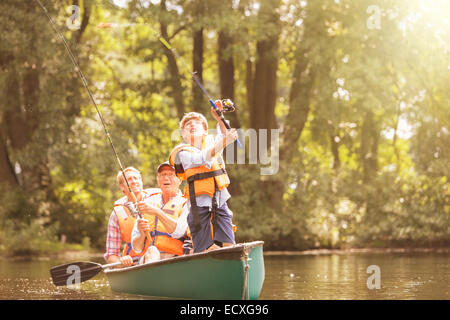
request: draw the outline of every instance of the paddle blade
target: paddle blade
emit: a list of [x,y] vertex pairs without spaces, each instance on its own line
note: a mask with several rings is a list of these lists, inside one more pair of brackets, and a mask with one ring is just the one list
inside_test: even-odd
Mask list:
[[53,281],[54,285],[59,286],[63,286],[76,285],[80,283],[90,279],[100,272],[104,268],[100,264],[92,262],[74,262],[72,263],[56,266],[50,269],[51,276]]

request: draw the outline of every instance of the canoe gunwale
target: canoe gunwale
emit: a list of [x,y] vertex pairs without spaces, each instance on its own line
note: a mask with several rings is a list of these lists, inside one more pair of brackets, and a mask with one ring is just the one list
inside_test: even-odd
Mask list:
[[254,241],[252,242],[242,243],[234,245],[230,247],[226,247],[207,252],[195,253],[187,255],[177,256],[157,261],[144,264],[140,264],[128,267],[113,269],[107,269],[103,271],[107,274],[111,274],[122,273],[142,269],[164,265],[185,261],[208,258],[208,257],[221,260],[241,260],[245,258],[253,248],[264,245],[264,241]]

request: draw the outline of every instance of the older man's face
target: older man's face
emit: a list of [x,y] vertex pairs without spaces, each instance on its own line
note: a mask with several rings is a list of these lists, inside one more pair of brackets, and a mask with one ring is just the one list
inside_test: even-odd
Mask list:
[[157,175],[157,179],[158,185],[161,190],[163,194],[168,193],[174,195],[178,192],[178,189],[181,182],[179,178],[175,175],[175,170],[167,166],[163,166]]

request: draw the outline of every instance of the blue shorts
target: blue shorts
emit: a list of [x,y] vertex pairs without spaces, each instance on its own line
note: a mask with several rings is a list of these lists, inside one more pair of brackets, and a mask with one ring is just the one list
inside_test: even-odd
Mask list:
[[[187,221],[190,229],[194,248],[194,253],[202,252],[211,246],[215,241],[222,242],[235,243],[235,240],[232,225],[232,213],[225,202],[221,207],[216,209],[215,217],[211,220],[210,210],[209,207],[197,207],[200,225],[197,231],[195,231],[193,214],[191,209],[187,217]],[[214,239],[211,234],[211,222],[213,226]]]

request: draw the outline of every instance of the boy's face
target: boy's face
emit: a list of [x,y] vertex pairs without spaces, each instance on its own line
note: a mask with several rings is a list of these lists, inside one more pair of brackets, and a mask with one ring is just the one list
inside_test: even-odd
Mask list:
[[202,121],[199,119],[194,119],[188,120],[184,125],[182,132],[183,139],[187,142],[193,144],[197,144],[197,143],[202,141],[203,137],[207,135],[207,132]]

